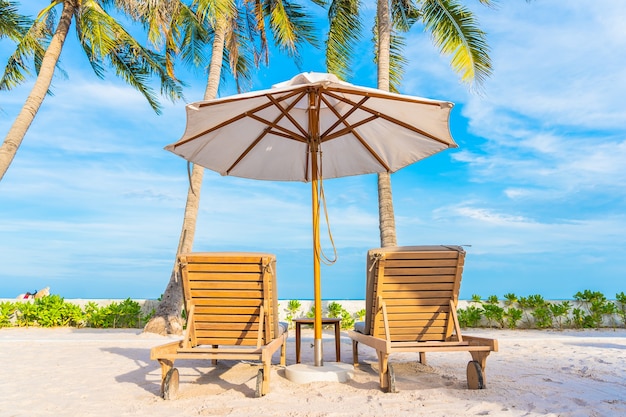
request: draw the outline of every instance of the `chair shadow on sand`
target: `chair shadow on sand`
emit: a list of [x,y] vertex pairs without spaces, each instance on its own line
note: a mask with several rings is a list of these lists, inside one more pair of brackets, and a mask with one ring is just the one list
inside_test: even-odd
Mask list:
[[[254,397],[255,391],[252,383],[247,382],[256,380],[257,369],[261,367],[261,363],[248,362],[224,360],[218,361],[217,365],[211,365],[211,360],[186,360],[180,369],[182,378],[186,381],[186,386],[179,393],[179,397],[183,398],[192,395],[211,395],[230,390],[238,391],[247,397]],[[131,348],[110,347],[101,349],[103,351],[131,359],[137,364],[136,369],[119,375],[115,377],[116,381],[122,383],[132,383],[155,395],[160,396],[161,386],[161,368],[157,361],[150,360],[150,349],[144,348]],[[250,365],[250,370],[241,376],[240,380],[233,383],[228,381],[227,374],[237,367],[238,369],[248,364]]]

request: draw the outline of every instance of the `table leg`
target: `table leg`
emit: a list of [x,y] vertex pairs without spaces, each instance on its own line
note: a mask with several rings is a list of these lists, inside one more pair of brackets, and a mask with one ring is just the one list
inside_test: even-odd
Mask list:
[[296,334],[296,363],[300,363],[300,358],[301,338],[301,323],[296,322],[295,324]]
[[336,322],[335,325],[335,333],[336,353],[336,361],[339,362],[341,361],[340,354],[340,322]]

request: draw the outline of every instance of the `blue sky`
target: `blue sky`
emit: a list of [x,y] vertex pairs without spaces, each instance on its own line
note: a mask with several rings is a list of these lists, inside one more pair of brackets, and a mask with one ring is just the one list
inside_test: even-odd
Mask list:
[[[571,298],[575,292],[590,289],[612,297],[625,289],[626,264],[622,252],[626,242],[626,58],[625,3],[611,0],[535,1],[530,3],[521,0],[502,2],[496,11],[469,1],[488,37],[495,71],[480,95],[467,91],[419,27],[412,32],[405,52],[409,62],[401,92],[455,102],[450,129],[459,146],[396,172],[392,179],[399,245],[452,244],[469,245],[460,297],[538,293],[550,299]],[[184,103],[164,103],[163,115],[156,116],[142,97],[111,74],[103,81],[94,76],[71,35],[61,59],[68,77],[56,76],[52,95],[47,97],[4,179],[0,183],[0,298],[46,287],[66,298],[156,298],[164,291],[172,268],[182,220],[187,188],[186,162],[162,149],[182,136],[185,124]],[[276,253],[278,260],[279,299],[312,298],[310,184],[267,182],[225,177],[206,171],[194,249],[198,251],[244,250]],[[335,265],[322,268],[322,294],[325,299],[363,299],[366,250],[379,246],[375,175],[327,180],[325,186],[331,227],[339,258]],[[270,68],[258,70],[252,88],[267,88],[300,72],[297,67],[274,51]],[[4,137],[32,86],[31,82],[11,92],[0,92],[0,131]],[[364,42],[350,82],[375,87],[375,73],[368,43]],[[205,79],[198,74],[186,74],[186,102],[202,99]],[[306,49],[300,70],[325,72],[323,53]],[[48,2],[26,1],[22,10],[33,13]],[[5,63],[12,45],[1,41],[0,58]],[[222,85],[220,96],[235,93],[232,81]],[[333,252],[325,237],[327,254]]]

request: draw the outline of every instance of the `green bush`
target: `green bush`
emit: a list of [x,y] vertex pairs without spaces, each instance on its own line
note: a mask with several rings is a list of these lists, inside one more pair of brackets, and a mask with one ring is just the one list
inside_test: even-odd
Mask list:
[[617,309],[617,313],[620,317],[622,320],[623,325],[626,326],[626,294],[623,292],[621,292],[616,294],[616,299],[619,304],[619,306]]
[[20,302],[0,302],[0,327],[5,327],[15,325],[22,327],[34,326],[47,327],[69,326],[74,327],[80,327],[84,326],[100,328],[134,328],[143,327],[152,313],[143,317],[141,307],[138,302],[127,299],[119,303],[113,302],[106,306],[100,307],[94,302],[89,302],[83,310],[80,306],[65,301],[61,296],[52,294],[41,298]]
[[482,318],[482,315],[484,311],[482,308],[471,305],[464,309],[458,309],[457,314],[460,327],[464,328],[473,327],[478,327],[479,324]]
[[12,327],[12,319],[13,319],[17,309],[16,303],[6,301],[4,302],[0,302],[0,328],[5,327]]
[[506,319],[507,326],[509,329],[513,329],[517,328],[517,323],[521,320],[523,315],[523,311],[520,309],[514,307],[510,307],[505,311],[504,315]]
[[86,319],[89,327],[100,328],[135,328],[142,327],[145,321],[141,314],[141,306],[135,301],[129,298],[119,303],[113,302],[107,306],[99,307],[95,302],[89,302],[85,309]]
[[574,297],[577,301],[581,302],[585,309],[578,314],[582,316],[580,320],[581,327],[588,328],[599,328],[602,326],[605,317],[613,316],[617,311],[616,305],[607,300],[605,296],[601,292],[587,290],[575,293]]
[[342,329],[350,328],[354,327],[355,319],[348,311],[344,309],[342,305],[336,302],[331,302],[327,305],[328,315],[331,318],[341,318],[341,322],[340,325]]
[[300,301],[296,300],[290,300],[287,305],[286,311],[288,313],[286,317],[288,322],[289,322],[290,327],[291,327],[293,319],[297,317],[296,316],[298,312],[301,307],[301,305]]

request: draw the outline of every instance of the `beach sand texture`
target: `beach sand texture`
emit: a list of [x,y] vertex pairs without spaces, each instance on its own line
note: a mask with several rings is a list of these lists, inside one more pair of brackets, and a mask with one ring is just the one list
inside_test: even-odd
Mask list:
[[[172,338],[143,333],[136,329],[109,330],[60,328],[0,328],[0,416],[300,416],[554,416],[626,416],[626,330],[552,331],[518,330],[468,330],[464,333],[499,339],[500,351],[490,355],[487,362],[488,389],[474,391],[466,389],[465,369],[470,356],[467,352],[429,354],[427,367],[416,362],[415,354],[398,354],[390,358],[395,365],[398,393],[386,394],[379,390],[376,353],[366,346],[359,347],[361,365],[356,369],[353,380],[347,383],[315,383],[299,385],[286,380],[282,367],[274,364],[271,379],[271,392],[263,398],[253,398],[258,364],[224,360],[214,367],[208,361],[182,360],[175,362],[181,377],[179,398],[167,402],[160,398],[160,369],[158,363],[149,359],[150,347],[169,342]],[[303,329],[303,362],[312,362],[312,330]],[[325,361],[334,361],[334,339],[329,330],[324,336]],[[351,340],[343,335],[341,341],[343,362],[352,363]],[[295,332],[291,329],[287,349],[287,365],[295,363]]]

